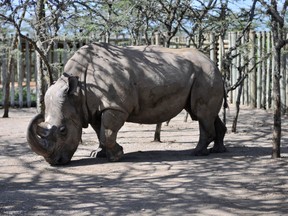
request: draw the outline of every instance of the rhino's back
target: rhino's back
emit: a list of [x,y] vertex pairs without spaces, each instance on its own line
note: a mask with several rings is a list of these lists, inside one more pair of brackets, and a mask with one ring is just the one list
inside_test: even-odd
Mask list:
[[116,46],[100,43],[83,47],[74,58],[82,58],[82,62],[88,61],[86,70],[87,76],[87,89],[88,105],[90,109],[96,109],[99,111],[110,108],[120,110],[128,113],[128,117],[127,121],[142,123],[153,123],[162,122],[177,115],[186,105],[191,89],[192,84],[196,76],[201,70],[197,64],[193,64],[185,55],[155,47],[135,47],[121,48]]

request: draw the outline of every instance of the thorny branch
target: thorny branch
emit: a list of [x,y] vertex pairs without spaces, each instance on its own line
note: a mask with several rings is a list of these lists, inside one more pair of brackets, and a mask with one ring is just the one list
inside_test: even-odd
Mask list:
[[[249,61],[247,61],[242,65],[238,67],[237,66],[237,71],[238,69],[240,75],[237,80],[233,85],[226,88],[227,93],[234,90],[243,83],[243,82],[250,72],[251,72],[260,64],[271,56],[272,52],[268,53],[260,60],[253,65],[247,72],[243,74],[242,72],[248,67],[249,63],[250,60],[251,62],[251,58]],[[255,58],[254,56],[253,58]]]

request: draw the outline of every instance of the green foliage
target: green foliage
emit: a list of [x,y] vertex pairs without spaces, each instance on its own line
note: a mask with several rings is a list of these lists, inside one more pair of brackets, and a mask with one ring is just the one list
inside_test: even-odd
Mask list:
[[[18,104],[20,95],[19,90],[19,88],[15,88],[14,101],[16,105]],[[31,100],[30,98],[32,105],[33,103],[35,104],[37,98],[36,97],[36,91],[29,91],[31,92],[30,94]],[[26,104],[27,100],[27,87],[25,87],[24,86],[22,95],[24,104]],[[0,99],[1,105],[3,100],[4,98],[2,97],[4,97],[2,89],[1,88],[0,95]],[[11,94],[10,97],[11,99]],[[11,104],[11,101],[10,102]]]
[[[27,87],[24,87],[23,90],[23,101],[27,101]],[[16,88],[15,95],[15,101],[19,101],[19,96],[20,98],[19,92],[19,88]],[[32,91],[30,95],[31,97],[31,101],[36,101],[36,92],[34,92]]]

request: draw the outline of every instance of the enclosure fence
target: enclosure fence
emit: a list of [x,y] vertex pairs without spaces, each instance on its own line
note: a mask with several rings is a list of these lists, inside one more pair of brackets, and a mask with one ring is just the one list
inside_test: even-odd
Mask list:
[[[237,99],[240,99],[240,103],[256,108],[270,109],[273,105],[274,101],[272,95],[273,84],[272,79],[274,61],[272,53],[272,36],[271,32],[261,32],[251,32],[248,39],[243,37],[239,40],[240,33],[236,32],[230,32],[223,42],[212,33],[207,36],[204,44],[207,48],[203,48],[204,52],[213,61],[217,64],[225,79],[227,89],[236,89],[228,92],[228,99],[230,103],[236,103]],[[35,106],[36,102],[36,84],[37,80],[36,61],[36,52],[28,41],[19,38],[17,49],[14,53],[14,60],[10,82],[10,106],[26,107]],[[49,61],[55,72],[54,77],[58,78],[62,72],[64,65],[77,49],[86,44],[97,41],[105,41],[105,38],[75,38],[71,39],[67,38],[60,38],[54,41],[53,46],[48,55]],[[11,43],[11,37],[6,37],[2,35],[0,38],[0,106],[4,101],[5,90],[4,86],[7,81],[7,64],[9,44]],[[281,60],[281,91],[282,111],[286,112],[288,105],[288,71],[287,64],[288,58],[287,49],[283,50]],[[175,36],[171,41],[170,48],[179,48],[192,46],[191,41],[184,36]],[[110,38],[109,43],[123,46],[132,45],[132,39],[124,35],[118,35]],[[156,33],[152,38],[151,43],[157,45],[164,44],[162,35]],[[225,57],[230,49],[232,57],[229,62]],[[224,59],[230,70],[225,70],[225,64]],[[236,47],[235,50],[230,48]],[[238,87],[235,86],[236,82]]]

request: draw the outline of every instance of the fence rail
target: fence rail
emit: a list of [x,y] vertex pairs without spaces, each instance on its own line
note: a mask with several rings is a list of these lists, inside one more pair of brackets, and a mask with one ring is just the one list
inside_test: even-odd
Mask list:
[[[273,102],[272,92],[273,84],[272,79],[274,59],[273,55],[269,55],[272,51],[272,43],[271,32],[252,32],[249,36],[249,43],[246,43],[242,37],[242,45],[233,51],[232,54],[238,56],[233,59],[230,65],[230,73],[227,74],[227,80],[233,85],[239,81],[240,73],[248,75],[241,85],[241,103],[253,107],[268,109],[272,108]],[[37,79],[35,51],[31,45],[27,41],[19,39],[16,54],[16,60],[12,70],[10,89],[10,100],[11,106],[28,107],[36,105],[36,83]],[[80,47],[95,40],[91,38],[77,39],[70,40],[66,38],[54,40],[54,45],[49,54],[49,62],[56,70],[55,79],[61,74],[63,67],[71,55]],[[208,48],[206,53],[219,67],[221,71],[223,67],[222,59],[225,53],[231,47],[235,46],[238,32],[230,32],[227,39],[224,42],[224,46],[221,46],[221,41],[215,37],[212,33],[208,36],[205,43]],[[3,104],[5,92],[4,85],[7,80],[7,68],[8,48],[11,38],[0,37],[0,104]],[[285,49],[282,55],[281,84],[281,95],[282,107],[285,113],[288,106],[288,88],[287,84],[288,76],[288,67],[287,69],[288,55]],[[110,43],[125,46],[132,44],[132,39],[123,35],[110,38]],[[186,47],[188,42],[186,37],[178,36],[173,38],[170,47],[176,48]],[[235,103],[239,93],[239,86],[236,90],[229,92],[229,102]],[[152,44],[161,45],[162,41],[161,36],[156,34],[152,39]],[[243,70],[238,70],[249,62],[249,65]]]

